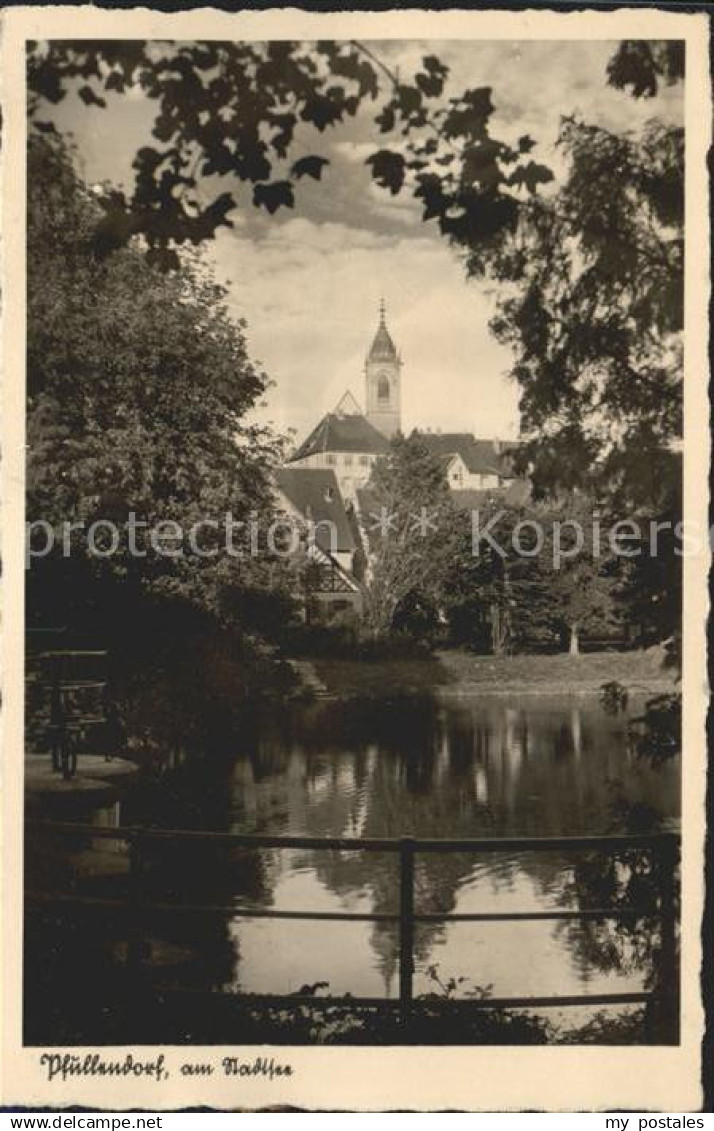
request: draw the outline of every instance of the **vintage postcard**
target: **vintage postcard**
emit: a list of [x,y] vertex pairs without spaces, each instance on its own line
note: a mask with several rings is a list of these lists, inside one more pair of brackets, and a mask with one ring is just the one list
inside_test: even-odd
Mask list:
[[639,7],[614,11],[162,12],[48,6],[7,9],[2,16],[3,208],[3,989],[2,1104],[118,1110],[233,1109],[701,1111],[702,948],[709,468],[707,150],[712,138],[707,15]]

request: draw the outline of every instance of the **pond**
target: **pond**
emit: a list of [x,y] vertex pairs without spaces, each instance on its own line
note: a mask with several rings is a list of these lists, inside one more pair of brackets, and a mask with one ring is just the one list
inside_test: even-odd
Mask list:
[[[230,758],[189,760],[91,818],[97,823],[146,824],[160,827],[319,837],[388,837],[451,838],[601,834],[678,828],[679,766],[676,760],[656,766],[636,751],[627,727],[642,702],[615,717],[606,713],[595,697],[490,697],[471,699],[399,699],[377,703],[328,701],[288,706],[254,722]],[[319,982],[326,993],[395,997],[398,993],[398,933],[391,923],[270,920],[223,915],[191,925],[156,928],[151,939],[151,966],[163,984],[205,989],[289,994]],[[516,922],[427,923],[416,927],[415,994],[437,991],[452,978],[460,978],[460,993],[486,989],[495,996],[603,993],[639,990],[650,978],[649,951],[614,923],[523,920]],[[185,847],[169,840],[151,851],[146,880],[159,901],[224,903],[236,908],[390,913],[399,909],[397,856],[379,852],[308,850],[226,850],[204,845]],[[416,911],[424,913],[517,912],[599,906],[617,881],[615,873],[559,853],[503,852],[492,854],[418,854],[415,875]],[[95,896],[115,896],[126,876],[126,848],[112,842],[94,842],[66,860],[55,854],[54,867],[70,870],[74,886]]]

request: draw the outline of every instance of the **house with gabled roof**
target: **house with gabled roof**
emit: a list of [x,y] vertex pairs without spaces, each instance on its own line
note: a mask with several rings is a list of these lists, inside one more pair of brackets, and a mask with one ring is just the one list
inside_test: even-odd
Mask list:
[[339,616],[358,616],[362,606],[362,586],[358,579],[360,574],[361,541],[354,525],[354,517],[347,509],[332,469],[304,467],[286,467],[275,472],[276,507],[297,527],[300,537],[294,556],[301,589],[297,595],[302,601],[306,620],[328,622]]
[[388,450],[389,443],[385,436],[374,427],[359,409],[349,392],[342,399],[335,409],[324,416],[300,446],[289,462],[288,467],[328,470],[335,475],[340,491],[346,499],[353,500],[357,489],[368,481],[375,461]]
[[516,478],[512,465],[511,451],[514,445],[506,445],[495,439],[478,439],[471,433],[448,433],[424,431],[413,432],[424,444],[443,464],[448,484],[452,490],[496,490],[507,487]]
[[[401,432],[401,359],[388,328],[382,302],[377,329],[364,363],[364,412],[353,393],[347,390],[333,410],[325,414],[297,449],[278,477],[278,485],[289,507],[308,521],[334,523],[339,543],[330,547],[318,540],[316,548],[361,584],[369,572],[370,549],[365,532],[370,522],[370,482],[375,463],[389,451],[390,440]],[[516,476],[513,465],[513,444],[503,444],[495,439],[480,439],[470,432],[444,432],[423,430],[412,432],[440,462],[457,507],[465,509],[475,508],[495,497],[508,501],[523,500],[529,489],[527,481]]]

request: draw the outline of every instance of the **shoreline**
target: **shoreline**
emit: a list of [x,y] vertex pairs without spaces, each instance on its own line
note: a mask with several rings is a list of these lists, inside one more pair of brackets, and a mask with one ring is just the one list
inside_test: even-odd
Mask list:
[[635,652],[595,652],[573,657],[564,654],[497,657],[477,655],[458,650],[437,652],[426,658],[369,660],[308,657],[290,661],[306,696],[319,699],[384,699],[399,696],[431,695],[441,699],[463,699],[481,696],[506,697],[590,697],[600,695],[603,685],[612,682],[621,684],[632,699],[678,692],[676,674],[663,668],[661,648]]
[[[450,687],[437,688],[437,693],[440,698],[465,698],[477,695],[502,696],[518,695],[532,697],[557,697],[566,698],[600,696],[602,686],[578,685],[565,686],[545,683],[537,686],[515,683],[508,685],[481,683],[474,683]],[[664,694],[676,691],[676,685],[663,680],[658,682],[653,680],[646,686],[626,687],[629,695],[633,698],[637,697]]]

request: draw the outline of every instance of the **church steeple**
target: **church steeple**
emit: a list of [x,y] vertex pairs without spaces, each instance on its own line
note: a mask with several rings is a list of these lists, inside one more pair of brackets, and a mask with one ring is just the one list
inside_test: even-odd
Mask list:
[[384,298],[380,303],[378,328],[367,356],[365,369],[366,381],[366,415],[368,420],[389,439],[401,430],[401,406],[400,373],[402,363],[387,327]]
[[380,303],[380,317],[378,329],[368,355],[368,361],[377,361],[381,360],[392,361],[397,360],[397,352],[386,325],[385,303],[383,298]]

